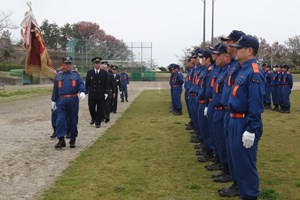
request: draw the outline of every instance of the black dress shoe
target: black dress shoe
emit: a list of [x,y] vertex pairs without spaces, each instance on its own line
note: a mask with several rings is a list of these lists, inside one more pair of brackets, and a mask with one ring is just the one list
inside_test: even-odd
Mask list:
[[224,175],[213,179],[214,182],[224,183],[232,181],[231,177],[229,176],[231,175],[226,174]]
[[126,102],[128,102],[128,99],[126,99]]
[[60,149],[63,147],[66,147],[65,139],[63,138],[59,138],[59,142],[55,145],[55,148]]
[[100,128],[100,125],[96,125],[96,128]]
[[104,122],[107,123],[111,120],[109,119],[105,119]]
[[93,120],[92,120],[90,121],[90,125],[92,125],[96,122]]
[[56,138],[56,132],[54,131],[50,137],[51,138]]
[[75,142],[75,140],[70,140],[69,145],[70,143],[70,148],[75,148],[76,147]]
[[123,98],[121,101],[122,102],[124,102]]

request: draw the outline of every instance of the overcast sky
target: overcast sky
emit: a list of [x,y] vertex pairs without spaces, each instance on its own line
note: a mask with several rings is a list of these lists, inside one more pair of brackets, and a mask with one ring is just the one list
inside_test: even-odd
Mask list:
[[[152,42],[153,50],[153,59],[160,65],[165,66],[173,62],[178,62],[177,56],[183,56],[182,50],[200,44],[203,39],[203,2],[198,0],[106,0],[32,0],[32,8],[39,25],[46,19],[50,22],[62,26],[67,23],[75,23],[81,21],[95,22],[108,34],[112,35],[128,44],[135,42],[144,42],[144,46],[150,46],[149,42]],[[296,35],[300,35],[300,27],[298,23],[300,18],[300,0],[295,0],[215,0],[215,19],[214,36],[227,35],[234,29],[244,31],[245,33],[255,35],[266,39],[271,44],[276,41],[283,44],[287,39]],[[28,7],[25,0],[5,0],[1,6],[0,11],[8,12],[12,12],[11,18],[16,25],[20,24]],[[206,0],[206,40],[210,40],[211,36],[211,10],[212,0]],[[150,51],[145,49],[143,53],[143,61],[150,60]],[[14,32],[14,39],[20,38],[19,30]],[[138,52],[137,58],[141,56]],[[135,46],[140,44],[134,43]]]

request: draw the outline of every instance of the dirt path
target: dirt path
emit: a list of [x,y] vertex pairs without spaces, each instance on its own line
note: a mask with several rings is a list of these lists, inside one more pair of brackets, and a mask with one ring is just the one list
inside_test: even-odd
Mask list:
[[0,124],[1,128],[0,133],[1,134],[0,145],[1,149],[0,154],[0,199],[13,200],[28,200],[39,199],[43,191],[51,185],[55,180],[71,163],[80,153],[93,144],[96,139],[103,134],[105,130],[113,124],[122,114],[142,91],[146,89],[164,89],[168,88],[168,82],[131,82],[129,86],[129,103],[118,103],[118,114],[111,114],[111,121],[107,124],[102,124],[100,129],[97,129],[93,126],[89,125],[90,118],[87,103],[87,98],[80,102],[79,121],[78,127],[79,135],[77,140],[76,149],[65,148],[62,150],[55,150],[54,146],[58,140],[50,138],[52,130],[50,119],[51,113],[50,107],[51,107],[50,95],[42,96],[34,98],[0,104]]

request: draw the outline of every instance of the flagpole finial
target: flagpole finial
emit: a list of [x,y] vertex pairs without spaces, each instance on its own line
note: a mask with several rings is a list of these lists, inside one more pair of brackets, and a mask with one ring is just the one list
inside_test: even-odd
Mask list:
[[32,6],[31,8],[32,4],[32,2],[33,1],[29,0],[26,2],[27,6],[31,9],[29,10],[32,10]]

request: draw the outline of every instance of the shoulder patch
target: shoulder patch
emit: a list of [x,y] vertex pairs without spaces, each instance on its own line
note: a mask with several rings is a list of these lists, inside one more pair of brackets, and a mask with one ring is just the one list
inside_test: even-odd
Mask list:
[[256,63],[252,63],[252,68],[254,73],[259,73],[259,71],[258,64]]

